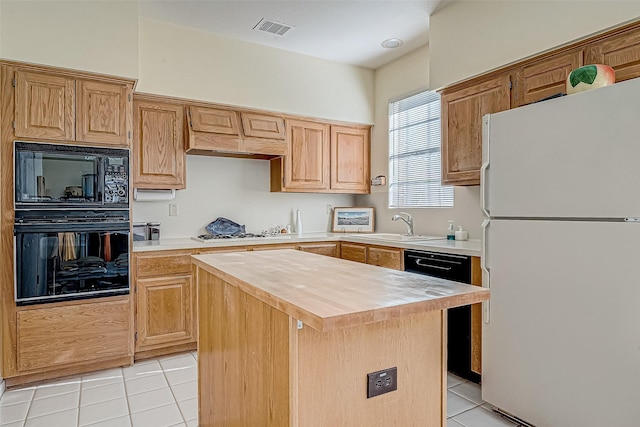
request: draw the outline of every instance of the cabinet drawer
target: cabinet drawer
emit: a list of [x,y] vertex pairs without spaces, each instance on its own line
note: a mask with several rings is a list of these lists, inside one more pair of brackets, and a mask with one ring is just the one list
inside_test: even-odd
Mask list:
[[130,304],[128,300],[81,304],[62,307],[31,309],[17,312],[17,361],[19,371],[27,371],[77,363],[84,363],[94,360],[104,360],[131,354],[130,347]]
[[159,276],[191,272],[191,257],[192,251],[170,251],[172,252],[162,251],[164,252],[152,255],[148,254],[136,256],[136,273],[137,277]]
[[366,246],[362,245],[347,243],[341,243],[341,258],[344,259],[363,263],[367,263],[367,250]]
[[399,270],[403,270],[403,256],[401,249],[396,249],[372,247],[368,247],[368,256],[367,263],[372,265],[394,269]]

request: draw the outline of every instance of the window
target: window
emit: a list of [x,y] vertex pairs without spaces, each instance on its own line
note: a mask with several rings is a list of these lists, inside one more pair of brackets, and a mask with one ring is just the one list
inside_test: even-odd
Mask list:
[[390,102],[389,107],[389,208],[412,207],[453,207],[453,186],[441,186],[441,136],[440,95],[435,92],[425,91],[409,97]]

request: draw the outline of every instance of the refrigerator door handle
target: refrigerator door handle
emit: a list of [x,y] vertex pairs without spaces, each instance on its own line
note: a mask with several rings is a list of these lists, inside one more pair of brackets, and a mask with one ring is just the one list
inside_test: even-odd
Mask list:
[[[488,266],[488,229],[490,225],[490,219],[485,219],[482,224],[482,242],[480,263],[483,274],[482,287],[489,289],[491,288],[490,277],[490,270]],[[490,324],[490,300],[482,301],[482,316],[485,324]]]
[[490,165],[490,142],[489,138],[490,120],[490,116],[486,114],[483,118],[483,131],[482,138],[483,162],[480,169],[480,186],[481,208],[486,218],[491,216],[488,209],[487,202],[486,192],[488,185],[488,176],[487,172]]

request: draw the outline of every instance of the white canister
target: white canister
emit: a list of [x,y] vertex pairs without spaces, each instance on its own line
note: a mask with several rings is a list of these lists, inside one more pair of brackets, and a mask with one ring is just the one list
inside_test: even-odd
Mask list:
[[461,225],[455,232],[455,240],[458,241],[464,241],[468,240],[468,231],[462,229]]

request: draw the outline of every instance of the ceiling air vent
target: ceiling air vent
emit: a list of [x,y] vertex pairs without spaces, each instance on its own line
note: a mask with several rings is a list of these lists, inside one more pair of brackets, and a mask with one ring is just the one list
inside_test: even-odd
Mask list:
[[288,33],[295,28],[293,26],[268,20],[263,18],[254,26],[253,30],[258,31],[264,32],[279,36],[283,36]]

